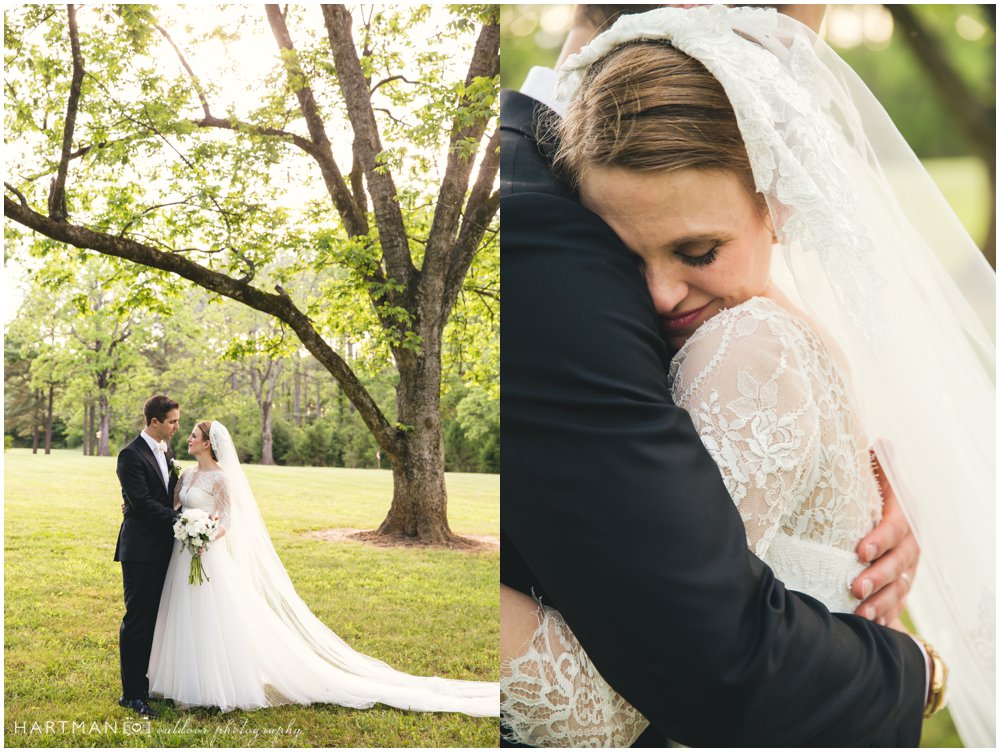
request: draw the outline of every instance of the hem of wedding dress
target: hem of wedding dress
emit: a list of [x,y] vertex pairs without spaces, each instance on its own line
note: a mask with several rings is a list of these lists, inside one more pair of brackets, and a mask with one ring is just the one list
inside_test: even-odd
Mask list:
[[341,702],[327,702],[319,701],[307,703],[299,702],[284,697],[268,700],[263,703],[252,703],[228,705],[209,704],[202,702],[189,702],[165,695],[159,692],[150,691],[149,695],[152,699],[172,702],[175,708],[182,710],[201,708],[216,710],[221,714],[227,714],[237,710],[246,711],[254,711],[272,707],[277,707],[291,705],[298,705],[304,707],[315,705],[329,705],[361,710],[371,709],[377,702],[360,702],[356,704]]

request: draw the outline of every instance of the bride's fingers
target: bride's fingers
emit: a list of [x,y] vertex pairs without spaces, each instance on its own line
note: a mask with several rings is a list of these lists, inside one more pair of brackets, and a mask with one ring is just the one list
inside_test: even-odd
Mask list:
[[883,588],[897,580],[905,572],[909,572],[911,579],[918,563],[920,550],[915,538],[907,531],[907,535],[898,542],[886,553],[877,559],[866,569],[859,574],[852,584],[851,591],[858,598],[864,600],[877,593]]
[[911,588],[916,568],[915,563],[919,550],[914,539],[910,535],[900,546],[881,558],[857,577],[851,588],[852,593],[862,601],[854,613],[876,621],[890,621],[901,613],[905,605],[905,598]]
[[[860,541],[856,548],[856,552],[860,561],[866,563],[874,562],[885,554],[902,545],[907,538],[913,538],[909,523],[883,470],[877,455],[873,450],[870,454],[873,472],[883,501],[882,518],[879,524]],[[904,569],[915,566],[919,557],[919,547],[914,545],[906,553],[914,557],[912,561],[906,561],[902,564]]]
[[890,488],[888,494],[884,495],[882,520],[872,531],[861,540],[856,548],[859,560],[866,563],[874,561],[901,545],[906,538],[912,537],[909,524]]

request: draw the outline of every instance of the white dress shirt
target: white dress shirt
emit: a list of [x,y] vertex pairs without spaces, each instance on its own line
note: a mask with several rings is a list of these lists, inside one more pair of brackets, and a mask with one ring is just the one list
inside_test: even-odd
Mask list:
[[531,68],[521,85],[521,93],[543,104],[558,115],[566,115],[566,107],[556,101],[556,82],[558,78],[555,71],[550,68],[546,68],[540,65],[536,65]]
[[169,474],[165,452],[160,447],[161,442],[157,441],[144,430],[140,434],[149,446],[153,453],[161,473],[163,480],[165,489],[169,489]]
[[556,100],[556,86],[558,78],[555,70],[547,67],[533,66],[527,75],[520,89],[521,93],[545,105],[561,116],[565,115],[566,106]]

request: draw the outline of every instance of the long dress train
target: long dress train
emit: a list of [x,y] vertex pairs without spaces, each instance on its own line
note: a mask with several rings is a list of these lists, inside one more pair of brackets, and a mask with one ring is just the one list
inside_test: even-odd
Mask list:
[[[496,716],[499,712],[499,684],[408,675],[351,649],[324,626],[319,633],[297,628],[302,619],[274,610],[266,594],[231,554],[225,535],[210,545],[202,556],[207,581],[200,585],[187,584],[191,555],[176,542],[164,584],[148,672],[151,697],[169,698],[182,706],[219,707],[223,712],[238,708],[246,710],[281,704],[329,703],[365,709],[377,703],[415,711],[454,711],[476,716]],[[220,514],[222,528],[235,529],[230,481],[223,471],[190,471],[184,474],[178,492],[183,506]],[[339,656],[336,663],[330,659],[330,642]]]

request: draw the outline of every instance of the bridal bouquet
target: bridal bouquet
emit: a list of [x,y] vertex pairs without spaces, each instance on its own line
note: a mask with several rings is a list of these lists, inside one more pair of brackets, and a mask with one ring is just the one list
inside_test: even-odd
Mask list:
[[175,537],[192,555],[188,583],[201,585],[204,581],[209,579],[204,570],[201,559],[202,554],[214,539],[218,528],[218,521],[201,509],[185,509],[175,522],[173,528]]

